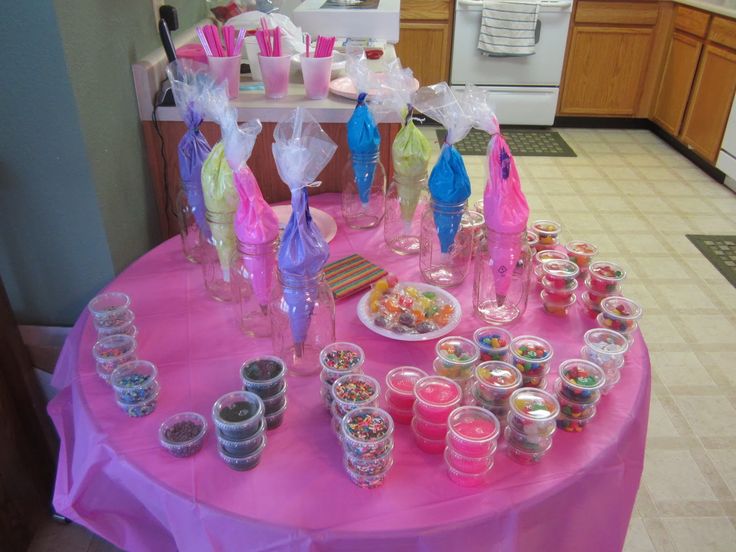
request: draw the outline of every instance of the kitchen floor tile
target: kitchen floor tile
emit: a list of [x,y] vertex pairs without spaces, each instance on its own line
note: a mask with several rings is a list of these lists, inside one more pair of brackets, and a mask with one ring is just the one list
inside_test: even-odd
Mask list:
[[707,551],[711,552],[733,552],[736,541],[736,531],[727,517],[708,518],[702,517],[690,517],[686,518],[663,518],[663,523],[676,546],[679,552]]

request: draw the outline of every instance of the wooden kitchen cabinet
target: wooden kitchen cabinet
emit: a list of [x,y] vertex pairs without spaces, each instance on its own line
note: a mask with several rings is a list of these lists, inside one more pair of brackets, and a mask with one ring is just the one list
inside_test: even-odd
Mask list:
[[717,157],[736,88],[736,52],[710,43],[705,45],[692,90],[680,137],[683,142],[706,160],[714,164]]
[[682,32],[675,31],[666,60],[659,91],[652,116],[653,120],[669,133],[676,136],[679,132],[698,65],[702,47],[702,41],[695,39]]
[[449,80],[450,58],[451,54],[454,1],[448,0],[402,0],[399,42],[395,46],[397,55],[401,60],[403,66],[410,67],[422,86]]

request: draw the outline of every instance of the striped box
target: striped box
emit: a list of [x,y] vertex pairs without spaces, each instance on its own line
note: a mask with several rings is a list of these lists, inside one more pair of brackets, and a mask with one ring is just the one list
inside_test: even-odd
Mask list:
[[387,274],[385,270],[372,263],[360,255],[354,254],[326,265],[324,269],[326,280],[336,300],[347,297],[367,288],[373,283]]

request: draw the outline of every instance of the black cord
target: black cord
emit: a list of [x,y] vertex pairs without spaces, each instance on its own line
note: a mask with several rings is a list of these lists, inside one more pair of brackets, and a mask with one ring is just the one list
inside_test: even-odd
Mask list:
[[[168,186],[168,163],[165,148],[164,138],[159,126],[157,115],[157,109],[162,104],[158,103],[154,105],[152,116],[155,129],[161,144],[160,151],[163,162],[163,175],[164,197],[164,213],[165,215],[171,214],[176,220],[177,214],[173,209]],[[168,234],[169,231],[169,219],[166,215],[166,228]]]

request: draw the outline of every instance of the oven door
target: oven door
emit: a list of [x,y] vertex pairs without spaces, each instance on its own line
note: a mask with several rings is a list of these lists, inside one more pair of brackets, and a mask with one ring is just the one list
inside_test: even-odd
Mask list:
[[457,0],[455,13],[451,75],[451,85],[462,85],[468,83],[480,85],[525,86],[559,86],[565,51],[571,10],[571,0],[541,0],[539,18],[541,24],[539,38],[534,55],[518,57],[493,57],[481,54],[477,47],[481,22],[482,0]]

